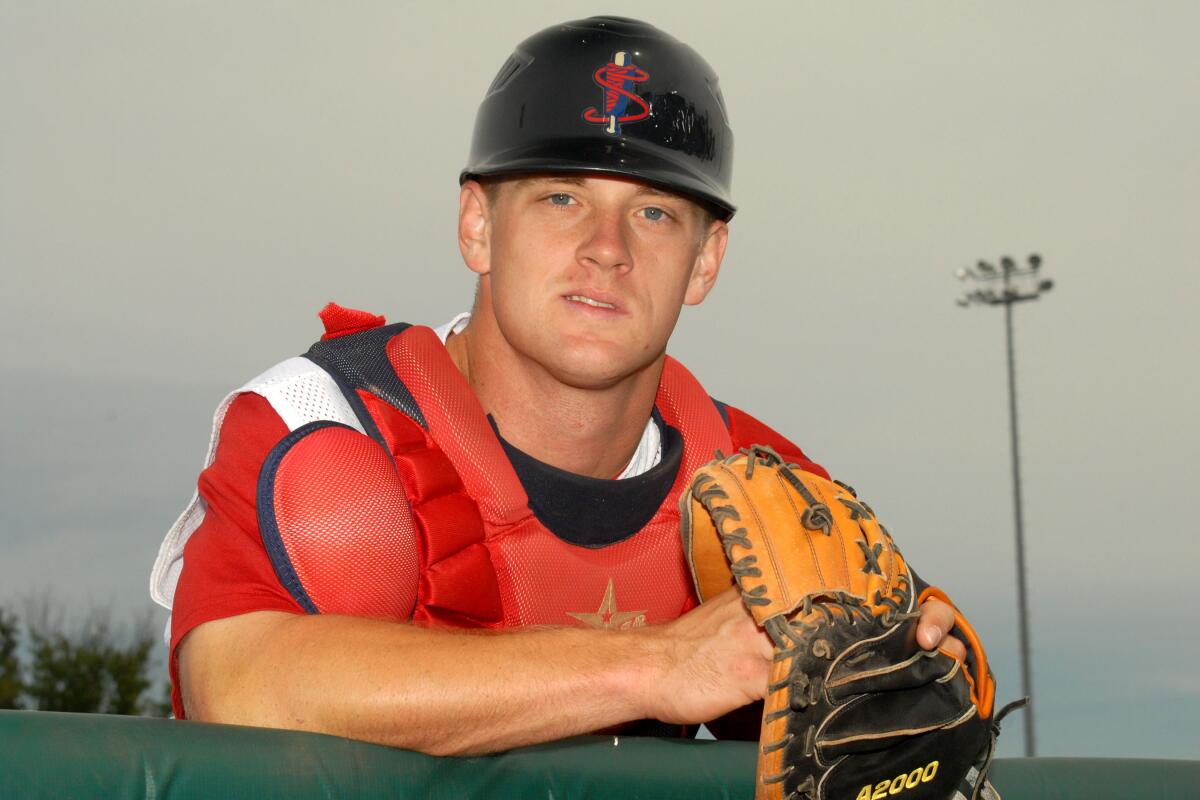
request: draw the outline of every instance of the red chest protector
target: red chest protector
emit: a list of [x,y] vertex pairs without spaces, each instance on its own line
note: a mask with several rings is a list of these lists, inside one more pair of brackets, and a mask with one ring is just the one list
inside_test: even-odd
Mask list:
[[[322,607],[319,601],[311,610],[366,613],[458,627],[510,628],[531,625],[587,624],[602,627],[625,627],[672,620],[696,604],[679,541],[677,500],[687,479],[718,450],[732,450],[730,434],[716,405],[687,370],[668,356],[655,405],[664,422],[682,433],[683,455],[672,487],[649,523],[628,538],[598,548],[571,544],[547,529],[530,510],[527,495],[476,397],[431,329],[400,324],[329,338],[315,345],[306,355],[334,376],[368,434],[390,454],[411,508],[412,532],[416,540],[417,584],[415,601],[385,601],[377,609]],[[291,567],[290,579],[306,597],[340,596],[319,584],[331,574],[303,561],[307,558],[328,558],[335,543],[316,548],[293,542],[286,530],[271,555],[285,584],[301,599],[279,567],[279,556]],[[366,594],[386,595],[386,587],[363,587]],[[346,545],[367,553],[359,542]]]

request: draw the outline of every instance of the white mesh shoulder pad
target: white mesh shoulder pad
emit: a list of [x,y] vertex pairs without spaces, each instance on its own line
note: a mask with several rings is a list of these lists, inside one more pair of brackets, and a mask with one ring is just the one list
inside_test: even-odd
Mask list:
[[283,362],[261,374],[236,391],[225,400],[228,404],[238,393],[253,392],[265,397],[291,431],[311,422],[322,420],[342,423],[363,432],[363,427],[333,378],[322,368],[305,357],[294,357]]
[[[291,431],[311,422],[325,420],[342,423],[362,432],[363,427],[333,378],[323,369],[305,357],[295,357],[284,361],[259,375],[225,397],[216,409],[204,468],[214,460],[222,424],[229,407],[238,394],[252,392],[265,398]],[[150,577],[150,592],[154,601],[168,610],[172,608],[174,594],[183,565],[183,550],[187,541],[203,520],[206,503],[194,491],[190,502],[168,532],[161,546]],[[168,620],[166,636],[169,643],[170,624]]]

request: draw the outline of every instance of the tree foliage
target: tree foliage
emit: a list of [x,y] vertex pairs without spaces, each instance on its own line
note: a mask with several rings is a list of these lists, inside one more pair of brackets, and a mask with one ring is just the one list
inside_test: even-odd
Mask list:
[[0,709],[22,709],[20,698],[23,692],[22,668],[16,654],[19,643],[19,628],[17,619],[0,607]]
[[130,626],[113,626],[110,609],[93,610],[78,624],[69,627],[47,599],[28,602],[22,642],[17,617],[0,608],[0,708],[31,708],[39,710],[134,715],[163,713],[162,701],[148,696],[153,649],[157,640],[149,616]]

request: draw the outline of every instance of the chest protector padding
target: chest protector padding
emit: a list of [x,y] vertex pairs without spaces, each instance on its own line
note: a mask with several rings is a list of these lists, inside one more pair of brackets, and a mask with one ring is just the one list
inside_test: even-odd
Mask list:
[[524,490],[475,395],[431,329],[417,326],[403,328],[384,344],[386,360],[419,409],[419,415],[409,415],[374,394],[370,380],[354,381],[355,402],[368,414],[381,442],[391,452],[411,503],[418,539],[420,579],[413,619],[456,626],[515,627],[538,624],[577,624],[615,628],[672,620],[696,604],[679,542],[677,498],[695,469],[712,458],[715,449],[731,450],[729,434],[715,405],[688,371],[668,357],[655,404],[665,423],[681,432],[685,448],[674,485],[649,523],[629,538],[599,548],[570,544],[549,531],[533,516]]
[[406,489],[387,453],[371,438],[341,423],[315,420],[294,430],[271,451],[261,468],[256,506],[260,534],[279,581],[306,611],[403,620],[409,617],[417,596],[417,531],[406,502]]
[[[496,627],[502,622],[500,598],[489,555],[483,541],[483,525],[477,505],[468,494],[451,462],[432,441],[427,431],[394,407],[365,391],[358,394],[377,425],[395,462],[398,474],[406,488],[417,536],[419,579],[413,618],[425,622],[458,627]],[[468,580],[456,580],[459,575],[468,576]]]

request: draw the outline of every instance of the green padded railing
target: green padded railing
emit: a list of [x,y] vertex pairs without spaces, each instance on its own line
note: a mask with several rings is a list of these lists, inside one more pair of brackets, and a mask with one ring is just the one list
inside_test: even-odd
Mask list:
[[[586,737],[478,758],[440,758],[323,735],[154,719],[42,712],[0,711],[0,798],[146,798],[180,800],[195,798],[384,798],[446,800],[472,797],[556,800],[571,798],[726,800],[752,798],[756,747],[753,743]],[[1006,800],[1071,799],[1200,798],[1200,761],[1096,759],[999,759],[993,768],[993,781]]]

